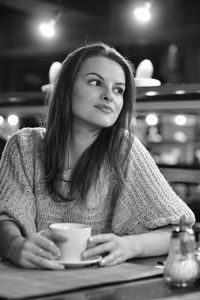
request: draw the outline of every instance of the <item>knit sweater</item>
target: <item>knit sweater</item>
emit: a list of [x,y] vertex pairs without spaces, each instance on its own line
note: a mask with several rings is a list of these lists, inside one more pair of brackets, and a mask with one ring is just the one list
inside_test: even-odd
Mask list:
[[[195,222],[194,214],[185,203],[178,197],[164,178],[147,150],[135,136],[128,159],[128,169],[125,176],[125,185],[121,193],[117,192],[118,183],[116,180],[116,175],[108,162],[104,161],[96,184],[91,184],[86,198],[83,202],[78,196],[72,202],[62,201],[55,201],[55,195],[49,194],[44,182],[44,169],[43,162],[44,152],[43,148],[45,128],[25,128],[18,131],[10,137],[5,147],[0,164],[0,221],[7,220],[11,220],[17,223],[25,235],[48,228],[51,223],[58,222],[71,222],[89,224],[91,225],[93,234],[113,232],[118,235],[138,234],[171,224],[178,224],[180,218],[184,213],[187,223],[191,226]],[[67,170],[64,174],[64,178],[69,181],[72,170]],[[66,183],[62,188],[65,193],[69,190],[69,183]]]

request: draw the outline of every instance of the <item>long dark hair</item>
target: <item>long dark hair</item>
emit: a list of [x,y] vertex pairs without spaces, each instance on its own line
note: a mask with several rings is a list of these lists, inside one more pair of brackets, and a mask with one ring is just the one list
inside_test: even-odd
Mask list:
[[[136,92],[133,75],[133,65],[118,52],[113,48],[103,43],[94,43],[79,48],[70,53],[64,61],[49,99],[49,106],[46,125],[46,132],[44,142],[45,154],[44,158],[45,162],[45,166],[46,184],[49,192],[69,201],[70,197],[62,196],[59,191],[56,182],[64,170],[66,151],[70,144],[72,133],[72,122],[73,118],[72,109],[72,90],[78,72],[82,63],[87,59],[91,57],[100,56],[108,58],[118,63],[124,70],[126,81],[126,85],[124,95],[124,101],[122,109],[116,121],[111,127],[103,128],[94,143],[82,154],[74,168],[71,176],[70,185],[70,196],[75,192],[79,192],[82,200],[85,197],[91,184],[96,182],[103,162],[106,158],[111,168],[115,171],[117,178],[119,188],[122,188],[124,183],[124,174],[126,166],[126,159],[130,151],[132,140],[131,126],[132,122]],[[120,149],[122,149],[123,145],[127,145],[123,162],[121,156]]]

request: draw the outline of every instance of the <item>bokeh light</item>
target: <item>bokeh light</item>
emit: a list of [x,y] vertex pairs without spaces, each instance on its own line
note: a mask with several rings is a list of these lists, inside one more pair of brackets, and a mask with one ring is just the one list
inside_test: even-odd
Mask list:
[[4,117],[0,115],[0,126],[2,126],[3,125],[5,120],[4,121]]
[[147,124],[150,126],[153,126],[157,125],[158,121],[158,119],[157,115],[153,114],[149,114],[145,117],[147,118],[145,119]]
[[186,124],[187,120],[186,116],[184,115],[176,115],[174,119],[175,124],[179,126],[182,126]]
[[55,21],[53,20],[50,21],[45,23],[41,23],[39,26],[39,30],[42,35],[47,38],[51,38],[54,37],[55,33],[55,29],[54,24],[55,26]]
[[9,124],[9,125],[14,126],[15,126],[19,123],[19,119],[17,115],[13,114],[12,114],[8,116],[7,120]]
[[150,21],[151,17],[151,13],[150,11],[151,7],[151,3],[149,2],[145,2],[143,5],[134,9],[134,15],[138,22],[139,21],[141,23],[148,23]]

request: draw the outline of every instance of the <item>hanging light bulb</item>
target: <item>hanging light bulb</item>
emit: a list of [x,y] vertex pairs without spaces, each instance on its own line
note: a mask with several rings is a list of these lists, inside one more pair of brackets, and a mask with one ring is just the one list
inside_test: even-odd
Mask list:
[[137,20],[141,23],[148,23],[146,22],[150,21],[151,17],[151,2],[148,1],[143,4],[143,5],[136,8],[135,7],[134,14]]
[[50,38],[54,37],[56,32],[55,27],[61,15],[61,12],[59,11],[57,11],[54,18],[46,22],[41,23],[39,26],[39,30],[42,35],[47,38]]
[[43,23],[42,23],[39,25],[39,29],[42,35],[48,38],[50,38],[54,36],[55,34],[55,30],[54,25],[55,27],[55,22],[56,21],[52,20],[51,21]]

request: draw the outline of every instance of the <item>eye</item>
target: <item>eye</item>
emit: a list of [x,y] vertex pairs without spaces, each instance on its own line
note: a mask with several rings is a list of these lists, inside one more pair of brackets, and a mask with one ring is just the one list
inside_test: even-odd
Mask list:
[[94,79],[90,80],[89,79],[89,84],[95,86],[100,86],[101,84],[100,80]]
[[122,95],[124,94],[124,89],[119,87],[118,87],[113,90],[115,90],[117,94]]

